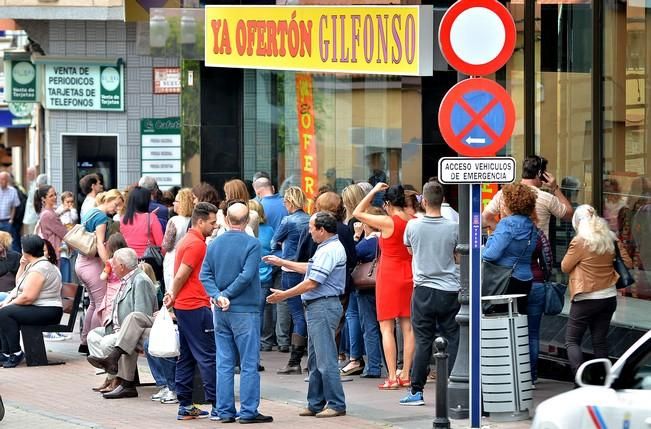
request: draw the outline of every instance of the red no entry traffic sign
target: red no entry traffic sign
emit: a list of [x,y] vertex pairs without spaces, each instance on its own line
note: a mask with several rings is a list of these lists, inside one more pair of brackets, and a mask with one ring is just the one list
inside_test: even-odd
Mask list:
[[515,123],[515,108],[511,99],[505,89],[493,81],[483,78],[473,78],[461,81],[451,88],[444,97],[440,106],[438,120],[441,133],[444,139],[449,146],[460,154],[475,157],[492,156],[502,149],[511,137]]
[[439,42],[442,53],[451,66],[462,73],[472,76],[484,76],[495,72],[505,65],[513,53],[516,39],[516,30],[512,15],[504,6],[495,0],[460,0],[453,4],[447,11],[442,19],[439,29]]

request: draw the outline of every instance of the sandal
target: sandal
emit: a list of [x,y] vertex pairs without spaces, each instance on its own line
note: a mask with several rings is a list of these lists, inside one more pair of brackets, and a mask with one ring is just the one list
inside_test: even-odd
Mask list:
[[357,375],[362,373],[364,369],[364,365],[358,360],[350,360],[346,366],[340,369],[340,374],[343,376]]
[[396,380],[400,387],[409,387],[411,386],[411,382],[409,378],[405,379],[398,377],[397,380]]
[[385,379],[384,383],[379,385],[378,384],[378,389],[381,390],[395,390],[399,389],[400,385],[399,381],[395,380]]

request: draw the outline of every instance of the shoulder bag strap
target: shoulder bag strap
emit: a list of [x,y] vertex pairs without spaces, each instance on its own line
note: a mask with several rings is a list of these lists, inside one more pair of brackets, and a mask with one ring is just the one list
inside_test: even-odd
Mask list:
[[45,260],[39,260],[29,267],[22,275],[22,277],[19,283],[16,287],[16,291],[18,292],[22,289],[20,289],[27,276],[31,271],[34,266],[35,266],[40,262],[48,262],[49,264],[49,261]]
[[151,213],[147,212],[147,231],[148,229],[147,238],[147,245],[150,246],[151,244],[151,233],[150,218],[150,214]]
[[618,241],[614,240],[614,245],[615,259],[618,260],[622,260],[621,253],[618,245]]

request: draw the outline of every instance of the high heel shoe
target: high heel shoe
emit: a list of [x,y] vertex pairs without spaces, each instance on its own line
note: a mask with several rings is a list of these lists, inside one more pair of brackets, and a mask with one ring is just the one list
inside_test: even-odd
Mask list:
[[378,389],[381,390],[396,390],[400,387],[400,383],[396,380],[385,379],[384,383],[379,385],[378,384]]
[[99,386],[97,387],[93,387],[92,390],[96,392],[99,392],[106,388],[111,384],[111,380],[109,378],[105,378],[104,382]]

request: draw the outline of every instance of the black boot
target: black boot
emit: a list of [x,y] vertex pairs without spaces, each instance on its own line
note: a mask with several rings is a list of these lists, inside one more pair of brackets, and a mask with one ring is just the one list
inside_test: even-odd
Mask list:
[[287,365],[283,368],[277,371],[277,374],[289,374],[302,375],[301,360],[306,348],[307,338],[296,334],[292,334],[292,347],[290,357]]

